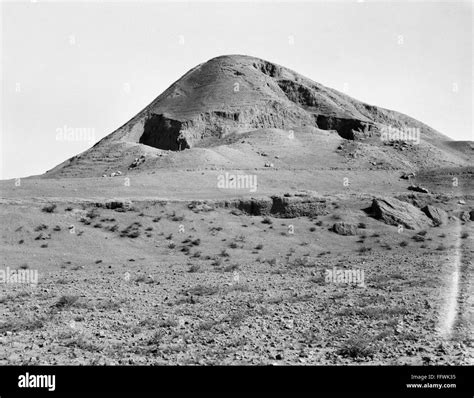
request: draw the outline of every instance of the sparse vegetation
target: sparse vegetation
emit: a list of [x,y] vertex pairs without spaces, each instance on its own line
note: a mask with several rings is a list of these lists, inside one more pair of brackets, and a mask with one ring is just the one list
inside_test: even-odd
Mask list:
[[120,235],[121,237],[136,238],[140,236],[140,229],[139,229],[142,225],[138,222],[133,222],[133,223],[128,226],[128,227],[121,231]]
[[371,340],[363,338],[352,338],[347,340],[337,352],[340,356],[347,356],[353,358],[373,356],[375,350],[371,346]]

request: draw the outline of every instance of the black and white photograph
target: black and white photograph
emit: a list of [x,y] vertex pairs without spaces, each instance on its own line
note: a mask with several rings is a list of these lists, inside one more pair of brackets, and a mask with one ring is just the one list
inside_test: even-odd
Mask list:
[[[0,242],[0,395],[106,391],[226,391],[239,387],[241,391],[378,391],[452,395],[474,391],[472,376],[474,361],[474,277],[473,1],[376,0],[264,1],[3,0],[1,6]],[[200,371],[211,382],[198,384]]]

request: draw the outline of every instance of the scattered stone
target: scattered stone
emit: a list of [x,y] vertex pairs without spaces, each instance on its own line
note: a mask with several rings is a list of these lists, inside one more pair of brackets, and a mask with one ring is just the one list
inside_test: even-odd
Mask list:
[[353,235],[357,235],[358,231],[358,228],[356,224],[344,222],[335,222],[331,228],[331,232],[332,231],[340,235],[344,235],[346,236]]
[[429,192],[429,190],[423,187],[415,185],[411,185],[408,187],[408,191],[409,190],[417,192],[426,193],[428,194]]
[[464,221],[466,222],[471,220],[470,216],[470,212],[468,211],[462,211],[459,215],[460,220]]
[[406,179],[408,180],[412,178],[416,177],[416,174],[412,172],[408,173],[403,173],[400,178],[402,179]]

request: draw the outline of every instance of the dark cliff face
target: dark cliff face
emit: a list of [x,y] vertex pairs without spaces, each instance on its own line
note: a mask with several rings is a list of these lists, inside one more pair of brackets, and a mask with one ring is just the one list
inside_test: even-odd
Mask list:
[[183,150],[189,148],[187,141],[181,135],[182,122],[167,118],[162,115],[155,115],[150,116],[144,123],[143,135],[140,136],[139,143],[140,143],[160,149],[177,151],[178,150]]

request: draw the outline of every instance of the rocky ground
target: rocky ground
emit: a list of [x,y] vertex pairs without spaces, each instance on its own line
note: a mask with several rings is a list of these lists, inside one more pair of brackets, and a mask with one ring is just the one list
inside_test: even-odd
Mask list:
[[[128,122],[86,150],[38,177],[0,181],[0,232],[1,246],[0,291],[0,364],[473,364],[472,320],[474,292],[472,282],[474,198],[472,142],[456,142],[407,115],[363,103],[280,66],[254,57],[234,56],[217,57],[192,69]],[[38,284],[14,283],[16,277],[37,274]]]
[[[72,200],[57,190],[41,200],[22,198],[5,189],[1,211],[2,269],[38,271],[38,284],[34,286],[11,283],[0,283],[0,364],[391,364],[472,364],[472,297],[473,223],[470,219],[474,198],[464,194],[428,194],[408,192],[396,196],[427,224],[424,228],[411,229],[376,218],[370,211],[374,195],[357,193],[321,194],[294,192],[286,195],[288,206],[277,211],[223,198],[201,202],[166,200]],[[327,270],[356,271],[363,276],[363,284],[328,279]],[[420,210],[428,203],[440,210],[446,218],[438,226]],[[319,206],[312,207],[299,200],[312,194]],[[460,277],[453,283],[453,271]]]

